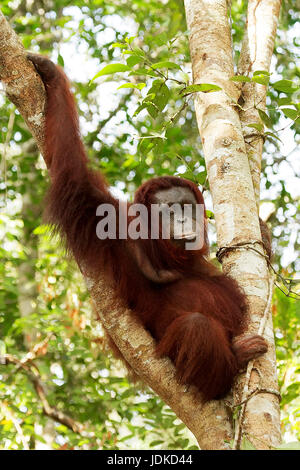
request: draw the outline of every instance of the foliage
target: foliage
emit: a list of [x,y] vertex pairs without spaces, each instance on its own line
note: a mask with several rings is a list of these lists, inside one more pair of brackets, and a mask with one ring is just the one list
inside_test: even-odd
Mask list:
[[[41,218],[43,199],[48,183],[47,172],[31,136],[18,112],[0,94],[0,149],[3,178],[0,182],[1,204],[0,229],[0,356],[8,354],[30,366],[28,370],[14,363],[0,365],[0,447],[10,449],[24,448],[24,441],[31,449],[45,446],[66,449],[194,448],[195,440],[170,410],[150,391],[128,381],[119,363],[111,358],[105,350],[103,336],[99,323],[94,320],[86,289],[74,264],[69,261],[56,240],[51,240]],[[179,0],[156,0],[77,0],[71,3],[56,0],[28,2],[3,0],[0,6],[27,49],[51,55],[61,65],[65,66],[74,83],[85,142],[93,167],[103,170],[114,188],[129,198],[142,181],[154,175],[179,174],[195,181],[207,189],[206,171],[194,113],[193,94],[199,92],[217,92],[213,84],[191,85],[191,71],[183,3]],[[234,77],[241,82],[251,80],[268,86],[267,113],[260,110],[261,126],[252,128],[266,137],[262,183],[262,206],[273,232],[274,266],[284,277],[295,278],[298,268],[299,191],[295,179],[297,169],[295,148],[299,138],[299,106],[298,99],[299,69],[296,64],[297,53],[293,30],[297,14],[290,2],[284,2],[271,75],[262,70],[250,77]],[[276,289],[274,296],[274,312],[279,373],[282,397],[282,427],[288,442],[300,439],[299,418],[299,303]],[[38,371],[49,404],[84,426],[80,434],[45,416],[41,400],[31,375]],[[232,16],[234,56],[237,63],[244,27],[246,2],[232,1]],[[212,209],[209,196],[206,190],[208,209]],[[31,363],[29,352],[34,355]]]

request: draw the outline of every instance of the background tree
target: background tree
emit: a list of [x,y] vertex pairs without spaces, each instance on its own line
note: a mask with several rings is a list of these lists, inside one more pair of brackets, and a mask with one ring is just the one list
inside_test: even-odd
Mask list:
[[[29,158],[31,137],[20,116],[2,96],[1,120],[3,180],[1,186],[5,210],[1,218],[3,235],[1,273],[1,351],[19,359],[27,358],[28,346],[24,341],[24,332],[35,330],[37,336],[35,352],[31,349],[49,405],[48,412],[56,420],[53,446],[71,448],[189,448],[196,442],[166,405],[148,390],[136,389],[120,376],[120,366],[107,358],[99,346],[102,342],[99,324],[92,323],[87,293],[76,270],[48,238],[39,214],[23,217],[21,213],[21,201],[31,193],[37,208],[41,207],[39,199],[45,191],[47,176],[42,161]],[[75,83],[86,144],[95,166],[102,169],[117,190],[129,195],[142,180],[153,175],[180,173],[207,186],[203,156],[194,113],[193,101],[183,97],[179,92],[183,85],[171,79],[160,102],[167,105],[164,110],[156,109],[157,103],[150,104],[135,117],[134,112],[146,97],[159,71],[185,83],[190,68],[184,9],[182,2],[168,1],[161,10],[161,2],[96,2],[73,2],[70,8],[63,2],[48,3],[47,9],[43,2],[3,2],[2,10],[27,49],[50,53],[60,64],[64,61],[69,75],[80,83]],[[299,193],[294,180],[297,169],[295,144],[299,132],[297,100],[291,87],[283,89],[268,88],[268,116],[272,134],[266,137],[262,184],[263,214],[273,228],[275,254],[274,265],[286,277],[294,278],[297,268],[297,200]],[[1,366],[3,399],[2,440],[5,448],[23,448],[25,440],[33,449],[44,437],[33,424],[44,424],[45,406],[31,370],[13,364]],[[297,422],[299,386],[297,379],[297,320],[299,316],[299,304],[276,288],[273,308],[275,319],[283,411],[283,426],[288,441],[297,439]],[[286,2],[282,10],[271,78],[273,83],[283,79],[295,80],[299,74],[296,65],[296,45],[292,31],[296,18],[296,6]],[[150,63],[173,62],[170,68],[159,68],[148,75],[109,75],[88,85],[90,78],[106,64],[121,62],[136,71],[142,61],[134,63],[133,57],[142,54]],[[24,284],[21,267],[25,262],[35,267],[29,273],[40,291],[31,301],[32,312],[24,317],[20,307],[20,285]],[[232,27],[235,58],[237,64],[245,20],[245,6],[232,2]],[[139,54],[123,54],[127,37],[138,36],[129,46],[141,49]],[[72,417],[72,422],[51,413],[54,403],[63,418]],[[128,82],[137,87],[116,91],[117,87]],[[79,64],[71,68],[75,53]],[[36,259],[30,253],[36,244]],[[103,99],[110,92],[110,100]],[[207,194],[208,208],[211,200]]]

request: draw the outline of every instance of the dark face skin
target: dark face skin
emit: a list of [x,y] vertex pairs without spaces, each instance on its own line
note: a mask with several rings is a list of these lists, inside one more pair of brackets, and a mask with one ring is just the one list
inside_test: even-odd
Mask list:
[[[165,209],[174,205],[180,210],[171,213],[169,218],[167,217],[164,222],[164,227],[170,230],[170,236],[171,242],[184,249],[186,242],[195,240],[196,236],[196,206],[197,202],[195,196],[189,188],[175,186],[169,189],[164,189],[156,192],[153,202],[162,206],[161,215]],[[183,213],[183,207],[188,204],[189,210]]]

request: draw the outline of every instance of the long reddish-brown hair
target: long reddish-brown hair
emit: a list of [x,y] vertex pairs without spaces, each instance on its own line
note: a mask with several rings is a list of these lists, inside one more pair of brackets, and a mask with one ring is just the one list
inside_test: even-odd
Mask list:
[[[117,292],[138,317],[157,341],[157,354],[169,357],[175,363],[178,379],[186,384],[195,385],[202,393],[206,400],[222,396],[228,391],[239,368],[245,365],[248,360],[266,351],[266,342],[259,336],[255,335],[232,344],[233,337],[244,332],[246,321],[246,307],[245,296],[234,280],[218,271],[205,257],[209,246],[206,240],[201,250],[187,251],[176,247],[168,240],[136,240],[142,259],[140,265],[128,240],[112,239],[101,240],[97,237],[96,229],[99,218],[96,214],[97,207],[104,203],[113,204],[118,211],[118,202],[110,193],[106,182],[101,173],[90,170],[84,147],[80,138],[78,118],[75,102],[63,70],[44,57],[31,54],[30,58],[35,65],[45,84],[47,95],[46,124],[46,160],[51,174],[51,185],[47,199],[47,215],[50,222],[61,235],[68,249],[75,257],[80,265],[96,272],[101,271],[114,283]],[[147,181],[138,190],[133,201],[147,205],[148,211],[158,190],[179,186],[189,188],[195,196],[197,204],[204,204],[203,197],[197,186],[190,181],[170,176],[165,176]],[[172,281],[166,283],[160,282],[160,270],[171,275]],[[142,268],[144,262],[158,277],[148,278]],[[202,221],[206,230],[205,213]]]

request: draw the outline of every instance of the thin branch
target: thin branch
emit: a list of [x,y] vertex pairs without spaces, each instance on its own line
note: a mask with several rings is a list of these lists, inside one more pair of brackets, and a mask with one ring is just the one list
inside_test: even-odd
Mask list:
[[63,412],[58,410],[50,405],[46,396],[45,388],[42,382],[38,367],[36,365],[28,364],[29,359],[25,357],[21,360],[10,354],[6,354],[0,358],[2,365],[14,364],[18,366],[18,369],[21,369],[25,371],[27,376],[32,383],[39,398],[42,404],[44,414],[50,418],[64,425],[70,429],[74,432],[80,434],[83,430],[83,425],[77,422],[72,418]]
[[24,357],[21,361],[22,365],[32,361],[38,357],[45,354],[46,353],[48,344],[50,340],[54,338],[54,334],[50,333],[40,342],[35,344],[32,348]]

